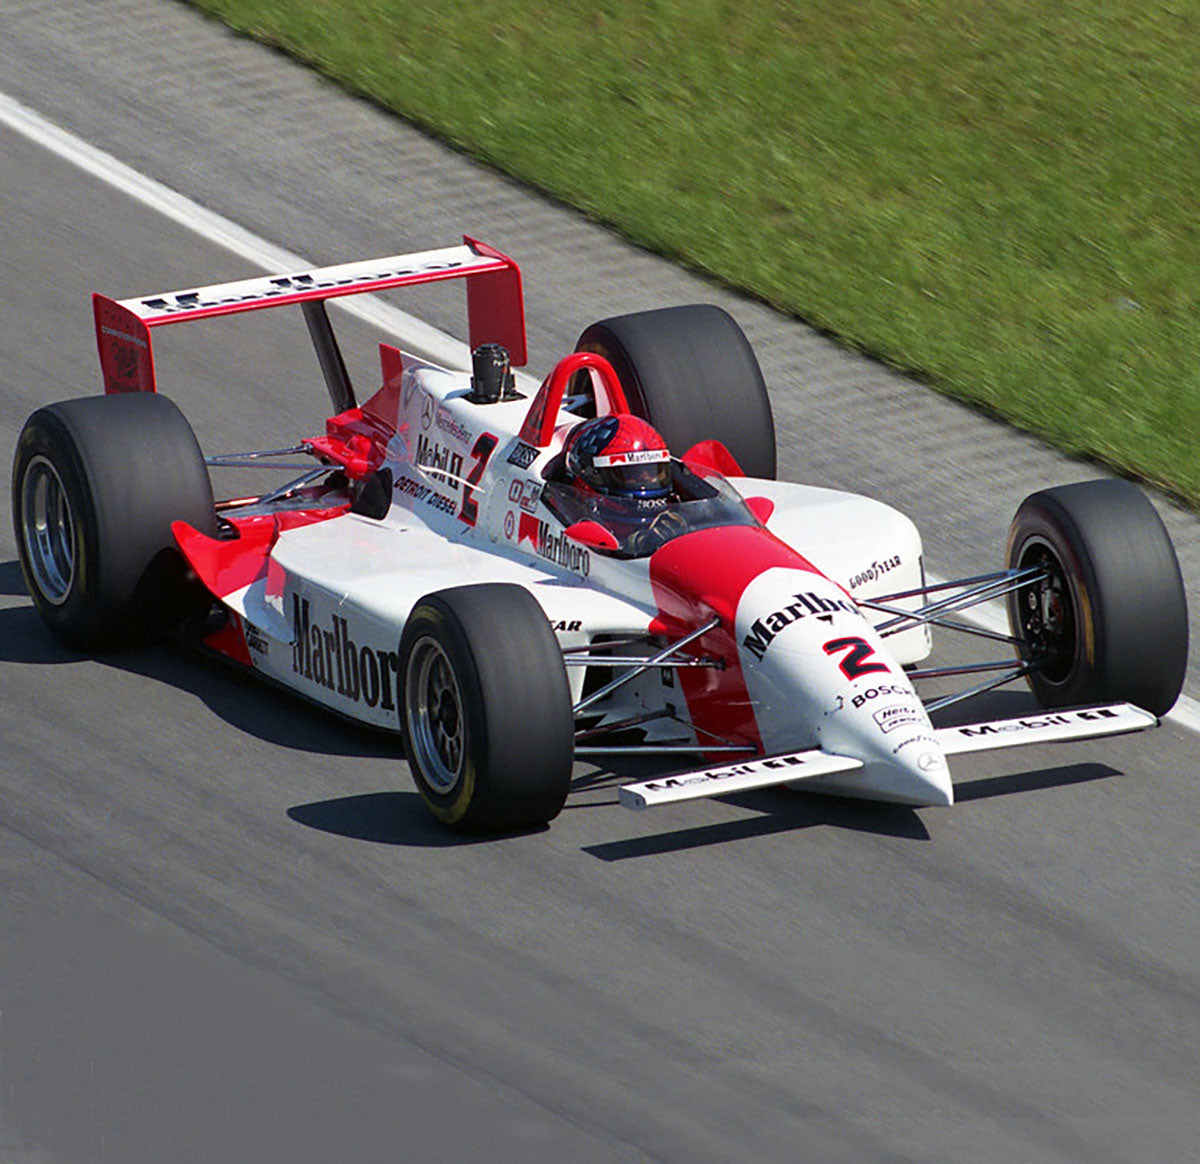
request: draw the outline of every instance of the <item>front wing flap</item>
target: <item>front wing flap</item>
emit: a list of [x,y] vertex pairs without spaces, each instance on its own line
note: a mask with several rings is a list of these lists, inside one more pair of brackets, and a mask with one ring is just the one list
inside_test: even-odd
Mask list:
[[642,809],[661,804],[723,795],[789,783],[802,779],[852,771],[864,767],[861,760],[815,749],[749,760],[723,766],[666,776],[620,788],[618,794],[620,803],[630,809]]
[[1026,716],[937,729],[935,734],[946,756],[1027,744],[1053,742],[1127,733],[1156,727],[1160,721],[1154,715],[1128,702],[1058,711],[1049,710]]

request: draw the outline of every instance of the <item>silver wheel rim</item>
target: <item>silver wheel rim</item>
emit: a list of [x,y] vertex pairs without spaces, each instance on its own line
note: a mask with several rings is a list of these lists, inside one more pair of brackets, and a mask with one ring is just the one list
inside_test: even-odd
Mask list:
[[436,792],[444,795],[450,793],[462,778],[465,756],[465,735],[464,712],[460,690],[450,661],[440,644],[430,637],[422,637],[410,653],[405,679],[406,720],[413,758],[421,774]]
[[22,526],[26,560],[37,589],[45,600],[55,606],[63,604],[71,593],[76,567],[76,533],[70,506],[61,478],[51,461],[40,455],[31,460],[25,471],[21,494]]

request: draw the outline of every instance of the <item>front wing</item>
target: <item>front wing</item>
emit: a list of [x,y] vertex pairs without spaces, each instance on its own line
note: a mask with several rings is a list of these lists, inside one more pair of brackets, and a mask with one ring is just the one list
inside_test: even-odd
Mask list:
[[[862,760],[812,749],[677,774],[619,788],[619,800],[626,808],[641,809],[662,804],[724,795],[785,784],[803,790],[806,782],[863,769]],[[945,754],[950,755],[1029,744],[1055,742],[1120,734],[1154,728],[1159,722],[1156,716],[1127,702],[1031,715],[937,729],[935,735]],[[839,791],[853,796],[853,787],[843,784]]]

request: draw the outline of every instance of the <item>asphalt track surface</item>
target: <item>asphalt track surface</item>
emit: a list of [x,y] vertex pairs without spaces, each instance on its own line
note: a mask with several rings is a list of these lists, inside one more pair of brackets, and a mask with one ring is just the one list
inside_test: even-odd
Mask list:
[[[9,527],[0,547],[0,1162],[514,1160],[1187,1161],[1200,1141],[1200,1043],[1197,737],[1173,722],[1146,736],[959,758],[957,807],[919,812],[776,792],[634,814],[618,807],[613,775],[580,764],[570,805],[549,831],[481,843],[447,837],[425,814],[388,737],[366,735],[248,680],[165,646],[94,660],[67,653],[46,634],[24,595]],[[744,323],[773,389],[784,475],[888,497],[919,520],[931,566],[946,576],[997,564],[1011,512],[1032,488],[1098,474],[615,239],[172,2],[8,2],[0,19],[0,91],[261,236],[321,263],[444,245],[468,231],[513,254],[525,272],[533,370],[544,371],[591,320],[622,310],[697,300],[722,302]],[[0,126],[0,252],[2,265],[0,457],[7,465],[22,421],[39,403],[98,390],[89,292],[124,295],[239,277],[254,268]],[[317,432],[325,407],[306,338],[294,321],[263,317],[161,332],[161,374],[213,452]],[[1197,611],[1200,522],[1164,503]],[[455,335],[463,332],[461,300],[427,292],[398,302]],[[343,332],[361,382],[372,379],[376,333],[352,320]],[[1016,692],[987,701],[984,714],[1029,707]]]

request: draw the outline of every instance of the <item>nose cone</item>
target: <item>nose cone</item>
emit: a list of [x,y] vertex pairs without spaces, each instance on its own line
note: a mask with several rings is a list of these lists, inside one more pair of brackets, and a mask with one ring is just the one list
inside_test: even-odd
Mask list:
[[824,738],[821,743],[825,750],[837,754],[858,756],[864,763],[861,769],[824,778],[797,782],[795,788],[919,807],[950,806],[955,802],[950,772],[940,745],[930,732],[920,732],[903,741],[880,740],[864,731],[859,733],[838,732],[835,740]]
[[954,793],[949,770],[941,746],[933,739],[920,739],[911,746],[912,756],[892,756],[885,762],[868,763],[864,773],[868,784],[875,783],[874,794],[879,798],[916,806],[951,806],[954,802]]
[[[954,803],[953,788],[948,768],[937,744],[933,743],[910,760],[899,761],[894,757],[868,759],[862,769],[831,775],[798,780],[788,785],[796,791],[825,793],[848,797],[900,804],[914,807],[949,806]],[[844,748],[841,754],[852,754],[850,748]]]
[[[938,806],[950,806],[954,804],[954,790],[949,770],[943,757],[941,766],[922,773],[925,780],[929,798],[925,803]],[[937,751],[937,755],[941,758],[941,751],[940,746]]]
[[887,645],[844,591],[819,574],[773,568],[760,574],[744,592],[737,610],[737,632],[742,670],[765,751],[769,754],[817,744],[827,753],[862,760],[862,768],[796,782],[795,787],[915,806],[949,806],[954,800],[949,770],[925,708],[900,664],[889,654]]
[[861,758],[863,769],[839,776],[838,793],[913,806],[951,806],[954,802],[953,786],[945,755],[921,702],[907,682],[889,678],[886,682],[870,685],[859,684],[855,697],[838,701],[825,717],[818,733],[823,750]]

